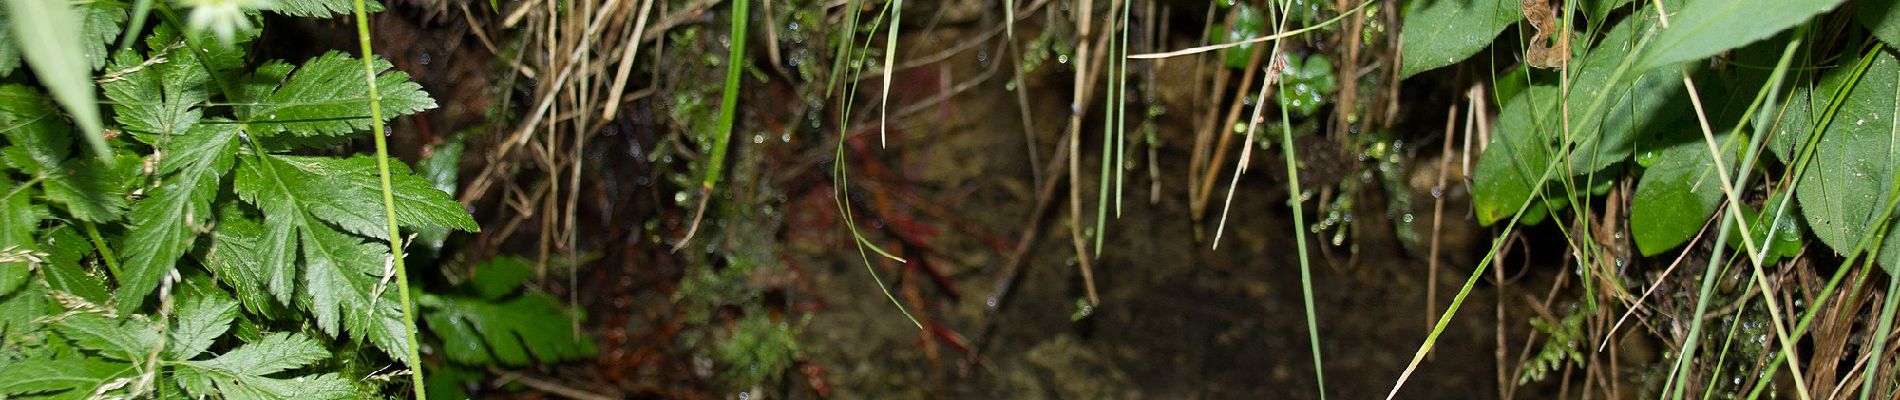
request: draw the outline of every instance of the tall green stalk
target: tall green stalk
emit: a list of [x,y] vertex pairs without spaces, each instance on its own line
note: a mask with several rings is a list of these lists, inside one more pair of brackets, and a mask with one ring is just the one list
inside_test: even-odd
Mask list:
[[[1303,198],[1299,184],[1298,165],[1298,157],[1292,142],[1291,124],[1281,123],[1281,146],[1286,166],[1288,183],[1294,188],[1290,191],[1288,203],[1293,212],[1295,241],[1299,260],[1304,310],[1320,399],[1325,400],[1325,386],[1322,355],[1319,340],[1310,262],[1308,256],[1303,208]],[[1281,121],[1291,121],[1286,104],[1280,103]],[[1276,79],[1274,83],[1280,86],[1280,91],[1284,93],[1284,79]],[[1266,97],[1262,96],[1258,101],[1265,102]]]
[[419,350],[415,312],[412,303],[400,234],[395,212],[385,126],[381,106],[366,10],[365,0],[354,0],[354,9],[358,39],[368,92],[374,143],[383,205],[393,266],[404,319],[407,342],[407,360],[414,384],[412,388],[415,400],[426,400],[425,380]]
[[729,33],[731,43],[729,50],[725,80],[720,105],[719,124],[720,134],[714,137],[713,148],[708,161],[707,172],[702,182],[702,196],[709,196],[720,177],[737,113],[736,104],[743,64],[749,16],[749,4],[752,0],[738,0],[733,2],[733,8]]

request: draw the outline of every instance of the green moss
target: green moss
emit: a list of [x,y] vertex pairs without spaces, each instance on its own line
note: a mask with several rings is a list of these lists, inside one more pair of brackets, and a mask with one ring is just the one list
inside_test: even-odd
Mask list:
[[724,335],[711,353],[716,363],[720,364],[721,378],[736,387],[742,388],[760,385],[776,380],[791,366],[800,350],[796,331],[785,322],[772,320],[769,316],[754,313],[740,319],[732,330]]

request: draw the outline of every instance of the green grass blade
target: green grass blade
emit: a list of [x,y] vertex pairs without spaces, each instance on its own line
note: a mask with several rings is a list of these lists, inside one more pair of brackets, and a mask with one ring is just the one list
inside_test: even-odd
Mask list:
[[1005,27],[1006,39],[1014,40],[1013,29],[1015,18],[1015,0],[1003,0],[1005,17]]
[[[890,253],[863,236],[856,223],[848,192],[849,183],[848,164],[845,151],[845,143],[850,137],[850,125],[853,106],[850,94],[839,98],[840,105],[839,122],[840,135],[835,149],[832,175],[835,182],[833,196],[840,214],[853,238],[853,244],[867,273],[871,276],[883,295],[910,322],[919,329],[923,329],[920,322],[891,292],[875,269],[866,250],[888,259],[903,263],[908,261]],[[834,72],[848,70],[850,76],[856,76],[863,71],[862,64],[854,64],[847,68],[842,67]],[[849,79],[844,93],[854,93],[858,90],[861,79]],[[882,25],[886,13],[882,13],[870,23],[872,31]],[[844,45],[840,52],[851,52],[848,36]],[[867,50],[871,45],[872,37],[866,37],[862,47]],[[893,8],[891,3],[886,3],[887,10]],[[847,17],[854,22],[855,17]],[[850,12],[855,13],[855,7]]]
[[708,160],[707,171],[702,182],[702,189],[708,196],[721,177],[724,161],[737,114],[736,104],[743,68],[749,15],[748,11],[751,0],[735,0],[733,4],[729,34],[731,43],[727,61],[727,72],[721,97],[721,106],[718,118],[720,133],[713,138],[713,147]]
[[843,8],[844,20],[844,26],[842,35],[837,42],[832,70],[826,86],[826,97],[831,96],[838,83],[843,71],[848,70],[847,62],[851,60],[850,56],[857,28],[859,0],[847,0]]
[[[1282,123],[1281,147],[1286,165],[1288,181],[1292,188],[1288,202],[1293,211],[1295,243],[1300,264],[1302,292],[1304,303],[1304,310],[1320,399],[1326,399],[1323,360],[1319,339],[1310,261],[1307,248],[1302,196],[1297,168],[1298,157],[1291,138],[1292,134],[1290,124]],[[1282,121],[1290,121],[1290,116],[1285,103],[1275,102],[1280,104],[1280,108]],[[1279,91],[1284,91],[1284,80],[1275,80],[1275,84],[1279,86]],[[1264,96],[1259,101],[1263,104],[1266,100]],[[1244,145],[1251,147],[1250,141]]]
[[398,288],[408,345],[405,363],[409,366],[414,381],[412,391],[416,400],[426,400],[426,384],[417,337],[416,314],[411,301],[410,288],[396,215],[390,168],[388,147],[377,82],[377,70],[371,40],[365,0],[354,0],[354,14],[369,99],[373,134],[381,193],[392,260]]
[[889,7],[891,18],[891,23],[888,29],[883,67],[882,88],[880,99],[880,147],[887,146],[888,102],[896,54],[895,46],[899,38],[899,30],[901,23],[902,0],[892,0]]
[[1694,312],[1691,316],[1691,327],[1687,336],[1687,341],[1673,365],[1665,388],[1674,387],[1670,397],[1678,400],[1682,398],[1688,385],[1678,380],[1688,380],[1689,369],[1687,365],[1694,358],[1701,341],[1700,337],[1703,325],[1701,316],[1707,313],[1711,296],[1718,281],[1716,277],[1723,259],[1723,253],[1727,246],[1725,245],[1731,228],[1738,219],[1732,214],[1724,214],[1718,229],[1712,252],[1702,278]]
[[[1110,191],[1111,167],[1115,158],[1115,122],[1119,92],[1114,84],[1119,76],[1116,63],[1111,59],[1107,63],[1107,85],[1104,104],[1105,118],[1103,128],[1100,176],[1098,182],[1099,190],[1094,235],[1094,253],[1099,257],[1105,237],[1105,226],[1108,207],[1108,200]],[[1111,58],[1115,55],[1116,43],[1112,35],[1117,28],[1114,23],[1114,10],[1111,10],[1108,27],[1110,36],[1106,52]]]
[[1121,216],[1123,198],[1125,194],[1124,183],[1126,160],[1126,124],[1127,82],[1128,70],[1127,63],[1130,43],[1128,35],[1133,0],[1123,1],[1122,19],[1120,29],[1120,42],[1119,53],[1112,53],[1113,63],[1117,64],[1117,84],[1112,89],[1121,101],[1114,103],[1114,125],[1116,141],[1114,172],[1115,171],[1115,207],[1117,219]]
[[1873,349],[1869,354],[1876,355],[1869,362],[1865,372],[1859,400],[1867,400],[1871,398],[1876,390],[1876,383],[1883,380],[1879,373],[1884,355],[1888,354],[1886,348],[1892,333],[1896,310],[1900,305],[1900,277],[1895,277],[1890,275],[1886,298],[1879,314]]
[[143,31],[144,23],[152,9],[153,0],[137,0],[131,15],[131,20],[123,32],[119,46],[120,50],[129,49],[139,35]]
[[6,0],[12,33],[29,67],[79,126],[92,151],[104,163],[111,165],[113,161],[103,135],[103,123],[90,73],[92,70],[82,51],[81,20],[70,1],[56,0]]

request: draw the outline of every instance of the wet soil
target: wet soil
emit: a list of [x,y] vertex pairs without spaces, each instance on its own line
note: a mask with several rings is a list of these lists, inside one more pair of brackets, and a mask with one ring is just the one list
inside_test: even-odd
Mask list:
[[[1214,219],[1193,221],[1185,188],[1192,131],[1181,105],[1158,119],[1160,145],[1150,159],[1133,145],[1122,207],[1104,228],[1103,250],[1091,267],[1101,302],[1090,307],[1072,243],[1067,196],[1059,196],[1042,221],[1014,282],[1003,267],[1035,212],[1037,187],[1015,90],[1028,90],[1036,151],[1045,163],[1056,151],[1070,111],[1067,65],[1043,67],[1013,89],[1002,73],[943,102],[891,121],[887,146],[878,146],[874,124],[847,140],[854,200],[868,239],[891,248],[911,262],[869,261],[888,286],[878,287],[840,218],[827,174],[836,133],[766,136],[800,120],[795,111],[769,107],[797,103],[785,84],[748,82],[746,132],[734,135],[735,193],[720,200],[775,210],[765,223],[711,221],[717,231],[771,231],[782,264],[750,279],[768,289],[773,317],[797,323],[800,356],[779,387],[756,391],[798,398],[1118,399],[1123,398],[1318,398],[1287,184],[1277,148],[1256,149],[1253,169],[1238,182],[1223,240],[1213,249]],[[649,156],[669,144],[659,96],[630,103],[623,117],[589,144],[587,182],[582,192],[583,247],[603,258],[580,272],[579,286],[547,281],[550,292],[565,297],[573,290],[603,351],[593,362],[541,370],[580,390],[648,398],[735,397],[706,382],[724,365],[714,365],[685,338],[678,289],[688,265],[665,247],[691,219],[690,207],[678,205],[666,174],[679,173]],[[1328,397],[1377,399],[1389,391],[1430,330],[1428,324],[1465,282],[1491,232],[1474,227],[1464,201],[1448,201],[1446,218],[1463,233],[1449,242],[1435,282],[1428,281],[1430,263],[1396,237],[1379,181],[1371,174],[1335,174],[1367,186],[1351,240],[1325,249],[1316,234],[1308,237],[1314,297]],[[1401,398],[1492,398],[1499,392],[1499,353],[1514,368],[1527,331],[1526,287],[1547,287],[1555,269],[1525,271],[1512,287],[1481,280],[1402,391]],[[979,45],[944,62],[899,73],[893,89],[892,110],[918,105],[982,72],[1000,57]],[[464,88],[470,72],[414,66],[468,49],[419,47],[397,63],[449,103],[487,107],[499,91]],[[1101,108],[1093,107],[1082,130],[1082,232],[1093,233]],[[929,54],[977,34],[968,27],[944,26],[925,34],[907,34],[899,60]],[[466,106],[435,116],[454,129],[469,126]],[[490,199],[476,205],[484,223],[510,211]],[[923,329],[907,320],[884,294],[885,288],[922,322]],[[1318,222],[1317,201],[1307,201],[1306,222]],[[1554,392],[1549,384],[1535,384],[1519,393]],[[1424,197],[1413,188],[1393,188],[1394,195]],[[1427,306],[1427,290],[1436,287],[1438,305]],[[476,135],[469,154],[479,154],[484,139]],[[1159,182],[1150,177],[1148,162],[1158,162]]]
[[[1074,258],[1063,197],[1038,233],[1013,293],[998,305],[997,290],[1009,254],[984,243],[998,236],[1013,244],[1037,204],[1015,96],[1000,78],[954,98],[940,113],[904,121],[879,157],[898,167],[922,200],[959,220],[923,219],[944,229],[921,262],[943,270],[960,294],[951,298],[912,269],[878,262],[880,274],[900,276],[891,289],[913,309],[927,325],[921,333],[888,302],[849,248],[849,237],[836,229],[793,232],[831,239],[787,247],[814,268],[805,270],[828,308],[814,314],[802,337],[837,398],[1318,398],[1283,168],[1255,168],[1239,182],[1227,231],[1217,250],[1211,247],[1212,221],[1197,223],[1190,217],[1183,183],[1191,131],[1179,116],[1163,116],[1160,195],[1150,202],[1152,183],[1144,163],[1129,166],[1123,209],[1107,223],[1104,250],[1092,267],[1102,303],[1085,308],[1085,286]],[[1427,262],[1402,251],[1386,220],[1362,225],[1387,231],[1359,235],[1357,264],[1322,261],[1317,237],[1309,237],[1315,299],[1329,397],[1378,398],[1388,392],[1427,334]],[[1481,282],[1437,342],[1437,349],[1408,381],[1403,398],[1496,397],[1498,329],[1517,347],[1524,334],[1523,314],[1510,315],[1499,325],[1494,285]],[[1067,88],[1060,84],[1029,85],[1043,158],[1054,153],[1066,116]],[[1083,160],[1084,230],[1093,225],[1098,152],[1085,150]],[[1444,263],[1437,284],[1440,310],[1476,265]],[[1083,129],[1083,149],[1100,149],[1099,126]],[[973,55],[946,62],[959,72],[979,69]],[[1069,73],[1058,69],[1028,80],[1060,81]],[[1268,166],[1284,163],[1272,150],[1254,161]],[[1448,207],[1447,218],[1469,218],[1464,205]],[[946,48],[926,36],[909,48]],[[1383,210],[1374,207],[1361,218],[1385,218]],[[986,338],[981,332],[991,319],[996,327]],[[1309,200],[1307,222],[1318,220]],[[1449,253],[1472,252],[1469,242]],[[965,363],[969,352],[976,352],[974,366]],[[954,31],[934,40],[954,40]]]

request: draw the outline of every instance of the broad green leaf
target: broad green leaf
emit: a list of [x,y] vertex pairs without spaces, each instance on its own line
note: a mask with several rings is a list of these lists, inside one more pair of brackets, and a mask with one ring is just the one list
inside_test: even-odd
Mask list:
[[[1626,54],[1634,49],[1637,30],[1650,21],[1633,17],[1617,25],[1583,58],[1573,63],[1572,89],[1566,94],[1547,86],[1530,86],[1504,105],[1492,142],[1474,172],[1473,201],[1479,223],[1489,225],[1508,217],[1542,188],[1536,186],[1548,163],[1563,162],[1568,167],[1555,170],[1545,183],[1558,182],[1572,175],[1586,175],[1631,158],[1637,138],[1669,131],[1690,111],[1678,70],[1659,70],[1646,75],[1612,79]],[[1548,200],[1525,209],[1524,223],[1533,224],[1540,221],[1549,207],[1565,205],[1564,201]],[[1563,145],[1569,146],[1568,158],[1552,154]],[[1593,104],[1600,104],[1595,113],[1589,112]],[[1548,199],[1564,198],[1553,194]]]
[[359,396],[349,382],[334,374],[307,375],[290,378],[275,378],[266,376],[306,366],[329,357],[330,351],[315,341],[301,334],[287,333],[271,333],[210,360],[179,362],[175,375],[177,381],[186,392],[198,397],[219,397],[233,399],[285,399],[308,400],[355,398]]
[[298,272],[298,232],[308,224],[321,224],[308,221],[301,211],[280,212],[266,211],[264,234],[257,243],[256,251],[259,258],[256,262],[267,271],[264,275],[269,292],[282,304],[290,304],[294,292],[296,280],[292,279]]
[[1659,31],[1637,65],[1638,71],[1691,61],[1702,60],[1728,50],[1741,47],[1766,38],[1803,22],[1840,4],[1843,0],[1687,0],[1676,10],[1671,10],[1670,25]]
[[476,267],[471,283],[478,295],[487,300],[498,300],[503,297],[521,287],[521,283],[528,277],[533,275],[534,269],[528,261],[519,257],[507,256],[502,256],[491,259]]
[[151,196],[134,204],[131,215],[132,227],[123,244],[121,270],[126,276],[119,277],[119,288],[116,292],[121,312],[136,310],[162,277],[172,270],[175,262],[191,249],[200,233],[210,228],[213,215],[212,202],[217,195],[222,175],[231,169],[238,146],[236,125],[220,123],[194,126],[190,134],[171,136],[168,143],[154,144],[164,156],[158,165],[159,185],[148,192]]
[[[369,102],[362,63],[343,53],[330,52],[307,61],[302,67],[294,67],[280,61],[267,62],[242,84],[235,109],[238,119],[249,126],[251,134],[265,137],[286,133],[295,136],[331,136],[348,135],[371,128]],[[402,71],[390,71],[390,63],[380,58],[374,61],[384,120],[419,112],[436,107],[436,103]]]
[[238,304],[224,293],[215,291],[207,293],[202,292],[191,295],[183,295],[174,314],[175,321],[168,331],[171,340],[166,349],[167,354],[171,359],[178,360],[190,359],[209,349],[215,340],[226,332],[238,314]]
[[[294,198],[311,216],[333,224],[349,232],[381,239],[388,237],[376,164],[373,158],[361,156],[344,159],[325,157],[267,156],[271,170],[266,172],[286,181],[272,182],[288,198]],[[392,190],[395,200],[395,213],[399,224],[405,227],[438,226],[473,231],[479,228],[465,209],[446,193],[436,189],[431,182],[412,173],[399,163],[391,163]],[[241,191],[253,186],[247,184]]]
[[1522,19],[1522,13],[1516,0],[1416,0],[1407,2],[1403,11],[1402,62],[1400,69],[1401,77],[1409,77],[1421,72],[1450,65],[1469,57],[1491,44],[1503,29]]
[[1629,6],[1631,0],[1584,0],[1584,5],[1586,16],[1591,24],[1601,24],[1607,21],[1609,14],[1621,7]]
[[[1640,75],[1630,75],[1636,71],[1626,71],[1624,76],[1614,81],[1615,72],[1630,52],[1635,51],[1639,32],[1652,21],[1641,18],[1629,18],[1611,29],[1599,43],[1576,65],[1577,73],[1570,80],[1572,86],[1567,98],[1568,110],[1553,108],[1548,111],[1548,120],[1558,120],[1564,115],[1570,115],[1569,140],[1572,146],[1569,173],[1579,175],[1595,172],[1631,157],[1637,136],[1664,134],[1678,121],[1693,113],[1682,83],[1681,71],[1671,67]],[[1604,98],[1596,114],[1588,114],[1590,107],[1600,97]],[[1560,94],[1554,92],[1545,92],[1552,97]],[[1552,126],[1558,130],[1566,127]]]
[[[303,292],[294,297],[299,305],[310,312],[325,333],[357,339],[367,338],[378,347],[400,359],[407,354],[406,330],[399,307],[388,287],[386,265],[389,256],[386,249],[338,231],[320,220],[326,215],[335,216],[334,205],[324,202],[340,194],[324,192],[338,189],[326,175],[350,170],[351,161],[317,157],[295,157],[264,155],[242,158],[232,186],[241,199],[257,206],[264,214],[265,231],[254,251],[270,282],[266,287],[282,301],[289,299],[290,285],[277,279],[291,274],[293,262],[302,256]],[[423,189],[439,194],[422,181]]]
[[[416,172],[430,181],[437,190],[454,195],[458,189],[459,164],[465,148],[465,137],[457,134],[445,143],[434,145],[430,151],[426,151],[416,167]],[[440,253],[450,232],[447,227],[420,227],[415,230],[416,236],[411,246],[420,245],[435,253]]]
[[140,138],[153,146],[163,145],[165,135],[183,134],[199,122],[203,114],[200,107],[210,98],[209,82],[210,76],[203,64],[199,63],[195,52],[180,40],[163,44],[148,57],[142,57],[131,49],[119,51],[100,83],[106,97],[114,103],[115,119],[127,130],[136,134],[154,135]]
[[233,189],[240,198],[258,208],[264,215],[262,232],[249,253],[258,258],[245,261],[257,265],[260,273],[255,277],[265,279],[264,286],[280,303],[289,304],[294,293],[294,279],[298,257],[298,232],[317,222],[311,220],[305,205],[311,201],[299,197],[305,194],[291,186],[311,183],[315,178],[298,172],[273,156],[263,155],[244,158],[233,179]]
[[[1894,115],[1900,109],[1900,92],[1900,64],[1890,52],[1880,52],[1851,91],[1828,126],[1816,129],[1814,120],[1827,109],[1834,93],[1842,89],[1852,76],[1853,68],[1835,68],[1811,89],[1803,87],[1796,91],[1778,128],[1772,149],[1786,162],[1793,162],[1799,146],[1807,142],[1810,134],[1821,134],[1808,167],[1800,178],[1796,198],[1809,227],[1820,240],[1838,252],[1850,252],[1873,227],[1874,219],[1892,195],[1887,192],[1900,159],[1900,122]],[[1890,244],[1881,244],[1880,262],[1892,272],[1900,255],[1883,249]]]
[[79,312],[63,317],[53,323],[55,330],[78,347],[96,352],[100,355],[110,359],[124,361],[140,361],[149,356],[154,348],[161,345],[158,331],[146,323],[135,320],[115,320],[93,312]]
[[9,143],[0,153],[7,166],[29,175],[50,174],[71,155],[72,136],[70,127],[61,121],[53,103],[37,90],[21,85],[0,85],[0,127],[0,134],[4,134]]
[[[103,123],[98,107],[90,73],[93,69],[86,53],[89,37],[84,35],[87,19],[67,1],[21,0],[6,0],[11,34],[37,79],[50,90],[60,105],[68,111],[81,129],[95,154],[105,158],[109,153],[103,134]],[[97,56],[102,59],[105,54],[102,50]]]
[[426,389],[429,397],[441,399],[471,399],[468,388],[475,387],[486,378],[485,373],[452,363],[438,363],[429,367],[426,384]]
[[548,363],[576,359],[594,353],[594,344],[584,335],[580,335],[578,342],[567,310],[547,295],[527,293],[510,300],[497,302],[476,298],[425,294],[417,302],[429,310],[424,315],[430,330],[442,339],[442,353],[451,360],[467,364],[481,365],[498,363],[511,366],[526,365],[530,360],[530,353],[537,360]]
[[[367,156],[358,156],[346,159],[287,157],[288,163],[315,175],[318,179],[305,189],[316,202],[310,206],[314,215],[351,232],[381,239],[387,239],[386,221],[380,195],[381,189],[375,159]],[[428,180],[413,173],[401,163],[391,162],[391,181],[397,222],[404,227],[446,227],[466,231],[476,231],[480,228],[463,206]]]
[[[1225,33],[1224,42],[1235,43],[1259,37],[1266,31],[1266,18],[1259,8],[1247,3],[1235,4],[1231,11],[1234,24],[1223,27],[1220,31]],[[1259,45],[1255,44],[1245,44],[1221,50],[1223,64],[1229,68],[1245,68]]]
[[[182,65],[200,65],[210,71],[212,76],[211,82],[240,82],[251,72],[248,66],[253,61],[248,58],[246,51],[262,32],[262,26],[249,29],[235,29],[232,41],[217,45],[205,46],[182,55],[189,58],[173,58],[171,62],[178,62]],[[155,51],[188,44],[187,38],[170,24],[157,24],[145,38],[146,47]],[[216,93],[221,93],[222,88],[219,84],[206,87]]]
[[111,164],[101,162],[101,158],[75,158],[61,164],[58,170],[51,171],[51,177],[43,182],[43,192],[49,200],[64,205],[66,210],[78,219],[95,222],[110,222],[118,219],[126,212],[125,187],[139,165],[137,159],[127,153],[117,153],[110,157],[118,160]]
[[[305,17],[328,18],[334,16],[353,14],[353,5],[355,0],[276,0],[267,10],[286,15],[298,17]],[[366,12],[379,12],[384,9],[379,2],[371,0],[365,2]]]
[[[1652,256],[1674,248],[1694,237],[1716,210],[1722,197],[1722,183],[1706,143],[1702,141],[1691,141],[1677,144],[1662,150],[1655,165],[1644,172],[1631,201],[1629,223],[1634,242],[1643,255]],[[1726,136],[1716,138],[1724,147],[1722,165],[1733,167],[1736,162],[1733,149]]]
[[[29,201],[30,187],[10,181],[4,174],[0,174],[0,196],[8,196],[0,199],[0,257],[5,257],[11,253],[35,251],[32,233],[38,227],[43,211]],[[8,262],[0,261],[0,295],[11,293],[27,282],[29,262],[23,260]]]
[[101,0],[93,0],[76,8],[83,22],[81,42],[84,47],[84,55],[91,70],[96,70],[106,65],[110,54],[110,44],[118,38],[127,21],[127,10],[122,4]]
[[352,333],[350,337],[357,339],[368,338],[370,342],[394,358],[410,363],[416,362],[408,359],[407,328],[393,287],[395,280],[390,276],[394,271],[385,268],[389,256],[385,247],[370,243],[319,224],[313,224],[305,230],[301,244],[305,261],[304,272],[304,294],[298,297],[299,303],[315,317],[318,326],[328,333],[343,337],[338,324]]
[[108,168],[95,160],[67,159],[71,154],[71,127],[66,125],[48,100],[34,90],[20,85],[0,85],[0,131],[8,139],[9,145],[0,149],[0,158],[9,166],[29,175],[43,175],[43,195],[61,205],[77,219],[99,222],[115,219],[124,212],[125,204],[120,186],[124,181],[130,165]]
[[[1750,206],[1744,206],[1743,216],[1750,229],[1754,241],[1759,244],[1765,243],[1769,251],[1762,261],[1763,265],[1771,264],[1782,258],[1791,258],[1799,255],[1805,241],[1806,236],[1799,217],[1795,217],[1795,209],[1791,203],[1784,210],[1781,206],[1791,198],[1786,192],[1773,194],[1760,211]],[[1731,228],[1728,245],[1732,248],[1741,249],[1746,247],[1740,240],[1743,236],[1738,226]],[[1781,220],[1773,235],[1769,234],[1771,224],[1775,223],[1776,216],[1769,214],[1781,210]]]
[[88,270],[86,264],[82,264],[84,258],[94,253],[93,244],[80,235],[76,229],[66,226],[62,226],[42,231],[39,246],[47,255],[47,262],[40,267],[41,274],[50,288],[61,293],[73,295],[95,304],[107,304],[111,299],[105,285],[105,278],[101,274]]
[[[1475,168],[1472,192],[1474,210],[1479,223],[1487,226],[1511,217],[1523,204],[1537,194],[1538,181],[1546,167],[1554,161],[1551,155],[1553,138],[1549,136],[1551,121],[1541,120],[1554,106],[1554,99],[1548,93],[1556,92],[1555,88],[1543,86],[1532,86],[1516,97],[1504,103],[1490,142]],[[1526,210],[1526,218],[1545,212],[1541,204],[1531,204]]]
[[[42,323],[39,318],[47,313],[46,291],[44,287],[36,284],[29,284],[10,294],[0,295],[0,348],[12,348],[18,345],[17,341],[26,339],[30,333],[40,331]],[[5,379],[5,375],[0,373],[0,379]]]
[[1303,58],[1291,58],[1282,76],[1283,82],[1280,86],[1279,95],[1274,97],[1277,104],[1287,107],[1296,116],[1312,115],[1333,96],[1336,89],[1336,81],[1333,75],[1334,67],[1324,54],[1314,54]]
[[1864,25],[1879,39],[1886,42],[1888,46],[1900,46],[1900,0],[1863,0],[1855,2],[1855,20]]
[[36,358],[0,366],[0,395],[15,395],[60,392],[74,398],[83,398],[108,381],[131,376],[136,372],[130,364],[80,357],[62,359]]
[[[217,229],[213,233],[211,244],[202,256],[202,262],[219,280],[232,288],[236,296],[249,312],[266,316],[272,316],[275,304],[288,304],[288,295],[295,278],[295,267],[290,264],[278,264],[268,265],[261,263],[258,246],[264,235],[265,229],[258,221],[243,216],[241,210],[230,207],[220,212]],[[276,303],[272,302],[273,289],[266,288],[276,284],[287,296]]]

